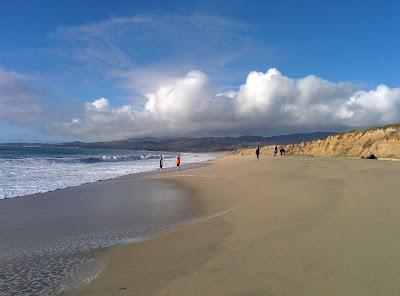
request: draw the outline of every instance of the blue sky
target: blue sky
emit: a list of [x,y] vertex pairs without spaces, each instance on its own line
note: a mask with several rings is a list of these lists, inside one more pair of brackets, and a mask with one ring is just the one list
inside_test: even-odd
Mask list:
[[399,120],[400,102],[398,69],[400,69],[400,4],[396,1],[231,1],[3,1],[0,17],[0,109],[0,141],[104,140],[140,136],[168,136],[237,135],[247,133],[268,135],[305,131],[342,129],[377,125]]

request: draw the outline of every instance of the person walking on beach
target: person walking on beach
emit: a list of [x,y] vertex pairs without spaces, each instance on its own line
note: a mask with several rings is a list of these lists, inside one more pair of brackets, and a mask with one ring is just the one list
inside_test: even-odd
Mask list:
[[181,170],[180,169],[181,158],[179,154],[177,154],[176,159],[177,170]]
[[160,167],[160,171],[163,172],[163,157],[161,154],[160,158],[160,162],[159,163]]
[[274,151],[274,156],[276,156],[278,152],[278,148],[276,145]]
[[258,144],[256,151],[256,156],[258,160],[259,158],[260,150],[260,146]]

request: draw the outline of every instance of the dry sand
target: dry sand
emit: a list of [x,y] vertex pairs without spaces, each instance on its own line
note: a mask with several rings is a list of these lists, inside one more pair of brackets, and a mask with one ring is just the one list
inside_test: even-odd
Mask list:
[[233,210],[223,215],[171,231],[146,242],[110,248],[105,254],[108,259],[108,267],[99,277],[78,291],[73,291],[74,295],[294,295],[400,295],[400,199],[398,194],[400,170],[400,162],[336,158],[264,157],[257,161],[253,156],[229,156],[214,161],[206,167],[153,176],[166,178],[192,189],[194,196],[205,215],[216,213],[237,205]]

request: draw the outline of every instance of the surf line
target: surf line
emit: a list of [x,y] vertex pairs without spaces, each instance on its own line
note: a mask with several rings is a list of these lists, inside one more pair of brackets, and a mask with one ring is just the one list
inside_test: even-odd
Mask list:
[[184,227],[186,225],[190,225],[203,222],[209,220],[222,216],[226,215],[233,211],[234,210],[239,207],[239,204],[237,204],[225,210],[212,214],[201,217],[190,219],[185,223],[183,223]]
[[216,178],[223,179],[234,180],[234,177],[230,176],[225,176],[227,177],[222,176],[212,175],[205,175],[187,174],[176,174],[172,175],[168,175],[160,177],[161,176],[154,177],[158,179],[159,178],[184,177],[192,177],[209,178]]
[[172,224],[148,236],[144,236],[133,238],[121,239],[117,241],[116,245],[132,244],[139,243],[152,240],[158,238],[160,235],[170,233],[175,231],[179,228],[188,226],[203,222],[223,216],[228,214],[240,206],[239,204],[222,211],[212,214],[201,217],[194,218],[190,219],[180,222]]

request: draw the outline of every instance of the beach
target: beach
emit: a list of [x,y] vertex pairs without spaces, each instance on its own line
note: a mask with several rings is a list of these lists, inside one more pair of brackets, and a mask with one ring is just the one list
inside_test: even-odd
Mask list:
[[190,192],[185,189],[165,180],[145,179],[151,172],[125,176],[44,193],[40,193],[22,197],[0,200],[0,291],[0,295],[62,295],[70,289],[90,280],[103,270],[106,265],[103,257],[98,255],[105,249],[111,246],[146,240],[151,235],[199,217],[199,206],[192,200]]
[[203,167],[148,176],[152,179],[162,179],[188,189],[201,212],[203,218],[157,235],[143,242],[112,247],[102,253],[107,263],[105,269],[96,279],[78,289],[72,291],[70,295],[397,295],[400,290],[400,282],[397,275],[400,270],[400,236],[397,229],[400,219],[400,201],[397,193],[400,162],[353,159],[349,158],[275,157],[263,156],[259,161],[253,156],[234,155],[220,158]]
[[400,38],[400,1],[226,1],[90,1],[10,0],[1,2],[0,85],[0,296],[400,296]]

